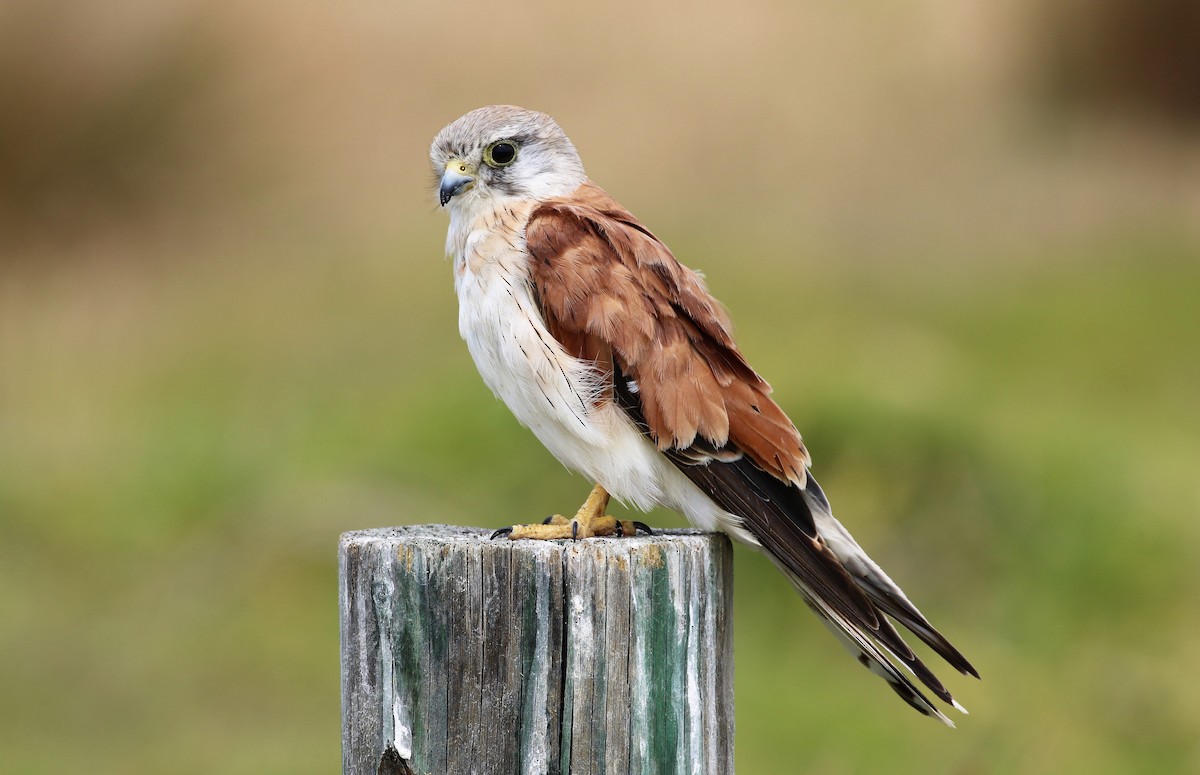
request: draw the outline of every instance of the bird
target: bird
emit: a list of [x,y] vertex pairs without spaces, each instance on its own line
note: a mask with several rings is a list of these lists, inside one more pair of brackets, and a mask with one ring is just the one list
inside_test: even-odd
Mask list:
[[611,497],[645,512],[658,505],[677,511],[700,529],[721,531],[765,553],[786,576],[809,607],[856,658],[918,712],[955,726],[924,690],[963,713],[967,712],[901,636],[894,624],[903,626],[960,673],[978,678],[980,673],[925,617],[834,516],[827,498],[809,470],[811,459],[799,432],[734,342],[729,315],[708,290],[701,274],[684,266],[655,234],[587,176],[575,146],[551,115],[510,105],[494,105],[472,110],[444,127],[431,143],[430,158],[438,203],[450,214],[445,250],[453,265],[459,331],[486,385],[562,464],[595,483],[574,518],[555,515],[542,524],[514,525],[492,536],[510,539],[580,539],[595,536],[630,536],[648,527],[605,514]]

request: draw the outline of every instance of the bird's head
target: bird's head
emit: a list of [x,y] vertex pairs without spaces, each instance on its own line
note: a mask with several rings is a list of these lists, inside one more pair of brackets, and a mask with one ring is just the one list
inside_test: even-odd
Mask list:
[[487,106],[467,113],[441,130],[431,145],[430,158],[436,180],[439,201],[442,206],[509,198],[543,199],[569,194],[586,180],[582,163],[572,143],[554,120],[546,114],[513,106]]

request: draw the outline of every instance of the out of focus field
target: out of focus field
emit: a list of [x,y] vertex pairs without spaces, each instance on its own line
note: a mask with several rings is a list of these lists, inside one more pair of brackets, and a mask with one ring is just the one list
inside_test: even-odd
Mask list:
[[90,6],[20,0],[0,7],[0,771],[16,773],[328,773],[340,766],[335,543],[340,531],[414,521],[499,526],[575,507],[591,483],[568,475],[483,387],[456,332],[456,306],[425,154],[433,133],[469,108],[506,101],[552,112],[575,141],[593,177],[655,229],[732,310],[743,348],[804,433],[836,513],[981,671],[984,682],[946,676],[971,713],[954,733],[916,715],[846,655],[763,559],[742,551],[737,559],[737,758],[741,773],[1162,773],[1200,770],[1200,186],[1200,79],[1189,3],[1160,0],[1149,15],[1122,1],[1065,4],[1053,15],[1034,2],[694,3],[686,13],[621,2],[584,9],[563,4],[403,3],[314,4],[122,1]]

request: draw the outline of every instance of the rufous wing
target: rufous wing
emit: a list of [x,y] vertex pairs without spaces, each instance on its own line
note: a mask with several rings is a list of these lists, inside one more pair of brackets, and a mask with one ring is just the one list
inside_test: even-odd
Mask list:
[[546,201],[531,213],[525,233],[535,291],[550,332],[575,356],[592,360],[604,371],[621,373],[635,381],[646,425],[659,450],[687,450],[700,438],[711,448],[736,447],[763,469],[784,480],[803,486],[809,457],[797,429],[770,396],[771,388],[747,363],[733,342],[726,312],[708,292],[700,276],[677,261],[665,245],[600,188],[588,182],[571,196]]

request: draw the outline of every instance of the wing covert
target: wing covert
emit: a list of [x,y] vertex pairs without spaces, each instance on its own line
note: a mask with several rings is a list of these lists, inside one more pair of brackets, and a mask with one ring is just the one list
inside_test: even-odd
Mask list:
[[661,450],[686,450],[699,446],[739,449],[770,475],[803,486],[809,457],[795,427],[770,396],[770,386],[749,366],[733,342],[728,315],[708,292],[700,276],[677,261],[666,246],[600,188],[588,182],[570,196],[546,201],[532,212],[524,234],[531,259],[531,278],[548,328],[573,355],[595,361],[602,370],[619,371],[635,381],[648,434]]

